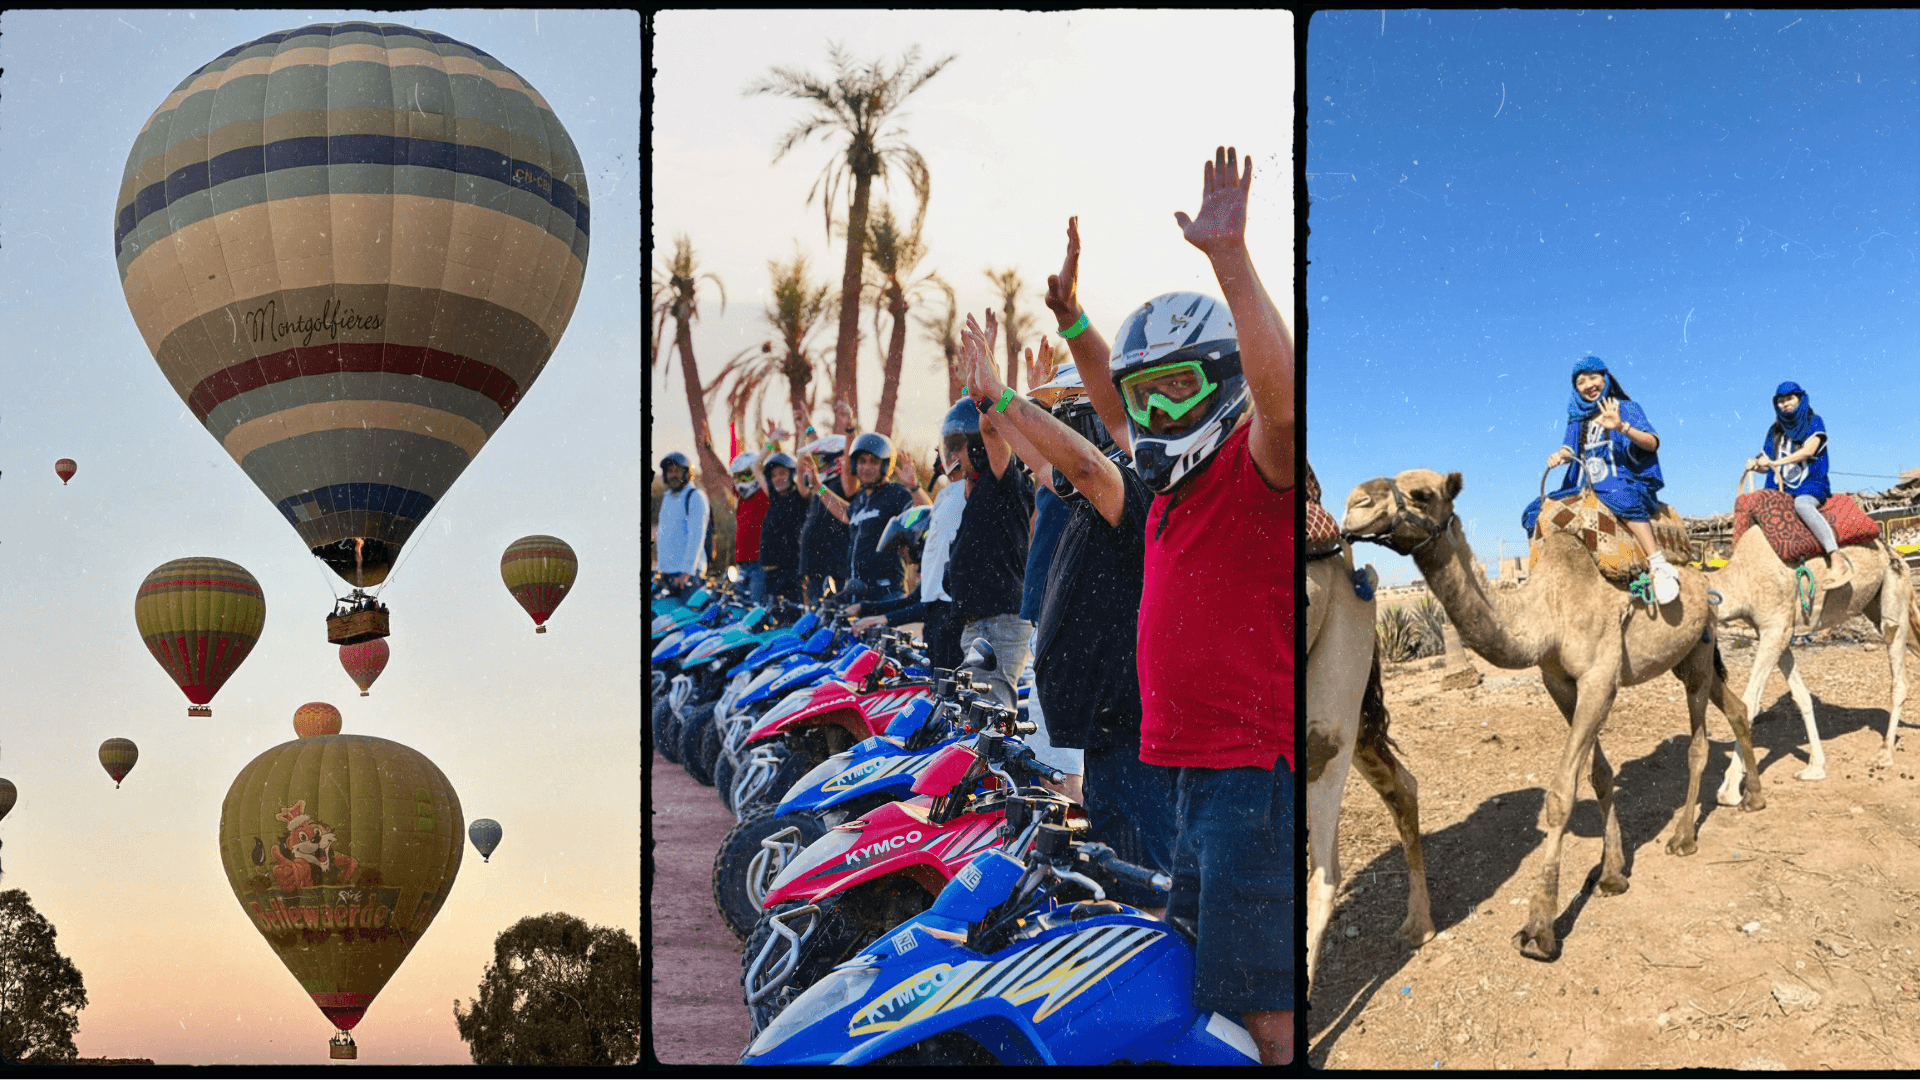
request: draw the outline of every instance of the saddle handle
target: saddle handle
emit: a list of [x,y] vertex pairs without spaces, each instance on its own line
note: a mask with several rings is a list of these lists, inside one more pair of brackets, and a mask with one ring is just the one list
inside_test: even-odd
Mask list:
[[[1567,463],[1547,466],[1541,476],[1539,492],[1541,504],[1544,508],[1547,489],[1547,480],[1554,471],[1567,468]],[[1591,489],[1591,481],[1580,459],[1577,455],[1571,464],[1577,467],[1582,489]]]

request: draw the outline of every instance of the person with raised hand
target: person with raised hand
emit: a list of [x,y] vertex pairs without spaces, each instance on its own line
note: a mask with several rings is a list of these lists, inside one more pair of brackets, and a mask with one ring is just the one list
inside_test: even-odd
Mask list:
[[[1244,238],[1253,164],[1241,165],[1235,148],[1222,146],[1204,167],[1201,203],[1197,214],[1174,213],[1185,239],[1208,258],[1226,303],[1198,293],[1170,293],[1149,300],[1120,322],[1110,354],[1100,349],[1076,296],[1079,247],[1077,220],[1069,222],[1069,250],[1062,274],[1049,279],[1048,305],[1055,313],[1091,398],[1118,441],[1121,433],[1145,484],[1156,494],[1147,521],[1137,654],[1143,712],[1141,761],[1175,769],[1179,831],[1168,917],[1197,927],[1196,1006],[1242,1016],[1268,1065],[1292,1061],[1294,990],[1294,535],[1300,507],[1296,486],[1294,360],[1291,334],[1256,272]],[[1089,500],[1111,499],[1094,479]]]
[[835,402],[836,421],[850,440],[842,464],[841,480],[850,493],[845,501],[823,484],[817,491],[817,501],[835,518],[847,524],[849,539],[847,588],[841,590],[852,599],[872,602],[897,599],[904,594],[904,562],[898,550],[879,551],[878,542],[889,520],[912,504],[930,505],[931,500],[917,484],[917,475],[911,456],[899,455],[897,465],[899,483],[895,482],[896,456],[891,439],[874,432],[855,434],[851,409],[843,402]]

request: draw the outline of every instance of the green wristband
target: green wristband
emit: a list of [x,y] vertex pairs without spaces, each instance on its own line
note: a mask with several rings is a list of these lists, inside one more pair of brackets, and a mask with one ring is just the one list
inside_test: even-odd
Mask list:
[[1072,326],[1058,332],[1065,339],[1071,339],[1083,333],[1089,326],[1088,316],[1083,310],[1078,319]]
[[1008,405],[1016,395],[1014,390],[1007,388],[1003,392],[993,410],[1003,415]]

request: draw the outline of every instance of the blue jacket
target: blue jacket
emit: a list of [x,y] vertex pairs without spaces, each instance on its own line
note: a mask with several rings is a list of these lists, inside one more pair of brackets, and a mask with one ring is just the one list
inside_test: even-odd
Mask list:
[[1765,487],[1785,490],[1791,497],[1810,496],[1823,503],[1830,497],[1828,441],[1824,421],[1812,411],[1806,393],[1796,383],[1786,382],[1776,393],[1776,397],[1792,393],[1800,395],[1799,407],[1790,425],[1783,415],[1769,429],[1761,444],[1761,454],[1771,459],[1778,459],[1799,450],[1817,434],[1823,439],[1819,451],[1811,458],[1767,472]]

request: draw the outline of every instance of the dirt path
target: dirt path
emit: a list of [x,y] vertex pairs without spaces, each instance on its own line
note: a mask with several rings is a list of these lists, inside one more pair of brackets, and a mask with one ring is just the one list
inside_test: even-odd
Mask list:
[[733,1064],[747,1045],[750,1026],[739,986],[741,946],[714,909],[710,884],[714,853],[735,821],[710,788],[699,785],[680,767],[655,754],[650,760],[651,846],[650,908],[652,989],[649,1034],[656,1059],[665,1064]]
[[[1755,732],[1768,806],[1756,814],[1711,804],[1732,744],[1727,723],[1709,707],[1710,758],[1697,855],[1674,858],[1663,847],[1686,781],[1686,709],[1679,682],[1669,677],[1622,691],[1601,741],[1619,776],[1618,812],[1629,861],[1630,890],[1614,898],[1586,892],[1601,853],[1599,807],[1585,786],[1570,825],[1561,875],[1561,959],[1549,965],[1526,960],[1512,947],[1537,867],[1542,780],[1560,751],[1566,727],[1533,672],[1503,672],[1475,660],[1486,680],[1474,690],[1443,691],[1435,660],[1398,666],[1385,680],[1393,734],[1417,778],[1438,938],[1414,953],[1394,933],[1405,913],[1405,865],[1383,804],[1356,774],[1344,794],[1340,842],[1347,881],[1330,927],[1309,1024],[1311,1065],[1337,1069],[1658,1069],[1683,1067],[1898,1070],[1920,1069],[1920,956],[1920,711],[1910,699],[1893,770],[1868,769],[1885,729],[1890,684],[1885,648],[1877,642],[1796,649],[1816,706],[1830,779],[1802,784],[1804,730],[1777,671],[1764,692]],[[1730,641],[1725,654],[1735,688],[1745,688],[1751,653]]]

